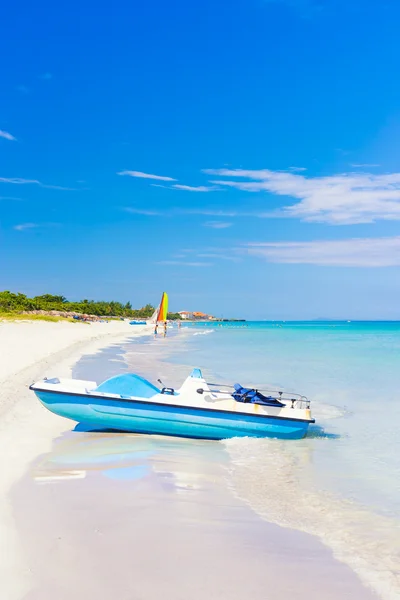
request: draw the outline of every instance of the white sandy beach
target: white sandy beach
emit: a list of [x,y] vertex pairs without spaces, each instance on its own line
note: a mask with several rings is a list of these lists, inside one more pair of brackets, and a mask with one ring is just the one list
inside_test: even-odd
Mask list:
[[70,376],[72,367],[83,354],[96,352],[103,347],[146,332],[146,327],[138,326],[134,328],[124,321],[114,321],[88,324],[61,322],[56,323],[36,321],[0,322],[0,458],[1,465],[0,473],[0,597],[5,600],[20,600],[28,590],[31,582],[27,568],[22,561],[8,498],[8,493],[12,486],[24,473],[33,458],[49,449],[53,438],[71,425],[61,418],[56,419],[39,404],[27,387],[35,380],[45,376],[57,375]]
[[261,519],[226,487],[224,477],[228,456],[222,444],[122,434],[71,433],[73,424],[46,411],[28,389],[29,384],[40,377],[56,375],[69,376],[72,367],[82,355],[97,353],[102,348],[149,331],[123,322],[90,324],[36,323],[0,323],[0,351],[4,359],[1,369],[0,422],[0,598],[6,600],[59,600],[96,598],[100,600],[155,600],[161,597],[177,600],[212,598],[219,600],[240,600],[251,594],[256,600],[302,600],[308,598],[372,600],[373,596],[349,568],[333,559],[331,552],[312,536],[279,528]]

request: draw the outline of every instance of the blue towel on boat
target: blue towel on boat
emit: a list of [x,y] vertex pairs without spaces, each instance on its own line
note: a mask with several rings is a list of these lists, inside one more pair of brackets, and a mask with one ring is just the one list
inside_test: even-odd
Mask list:
[[235,400],[239,402],[246,402],[265,405],[274,406],[279,406],[281,407],[285,405],[280,402],[275,398],[271,396],[265,396],[257,390],[243,387],[239,384],[234,384],[235,391],[232,395]]

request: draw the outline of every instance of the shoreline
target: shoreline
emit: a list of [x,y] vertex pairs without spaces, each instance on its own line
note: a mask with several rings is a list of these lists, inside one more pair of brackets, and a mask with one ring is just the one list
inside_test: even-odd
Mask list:
[[[80,377],[90,368],[102,379],[112,375],[103,373],[107,365],[115,371],[130,367],[149,375],[149,368],[159,368],[162,376],[177,375],[181,367],[169,359],[182,341],[176,336],[158,340],[148,339],[145,344],[129,341],[147,334],[136,329],[78,341],[24,368],[14,376],[14,398],[0,426],[0,452],[7,457],[9,468],[0,476],[0,494],[6,485],[9,492],[5,501],[3,492],[0,507],[0,527],[5,533],[1,540],[0,585],[7,600],[62,600],[69,598],[71,586],[78,590],[77,600],[94,596],[102,600],[110,599],[109,577],[97,573],[120,570],[117,586],[121,599],[129,585],[130,593],[154,600],[167,591],[177,599],[186,598],[194,584],[202,579],[205,568],[209,570],[210,587],[204,581],[199,587],[199,599],[211,594],[216,598],[243,598],[250,582],[256,600],[265,598],[265,586],[273,586],[276,600],[291,598],[302,599],[324,591],[324,598],[331,600],[346,598],[371,600],[375,597],[348,567],[334,558],[329,550],[315,536],[277,526],[262,518],[227,486],[228,454],[223,444],[128,434],[96,434],[71,432],[73,422],[52,415],[33,399],[25,386],[34,378],[45,375],[69,375],[72,370]],[[113,550],[119,544],[124,560],[115,559]],[[155,559],[160,574],[155,578],[150,565]],[[86,581],[87,569],[100,583]],[[57,578],[64,579],[68,570],[68,584],[58,584]],[[240,563],[241,567],[233,575],[231,565]],[[142,557],[137,554],[137,546],[142,547]]]

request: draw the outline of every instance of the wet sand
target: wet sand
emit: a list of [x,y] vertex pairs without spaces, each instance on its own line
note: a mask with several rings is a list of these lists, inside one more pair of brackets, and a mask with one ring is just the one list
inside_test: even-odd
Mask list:
[[164,597],[178,600],[212,598],[218,599],[269,598],[276,599],[322,597],[328,600],[348,598],[369,600],[375,597],[365,589],[350,569],[333,559],[331,553],[312,536],[283,529],[263,521],[247,506],[229,492],[225,479],[229,461],[228,455],[221,443],[124,434],[90,433],[76,431],[64,434],[54,442],[53,449],[34,462],[25,477],[13,488],[11,498],[25,562],[32,581],[31,590],[22,598],[29,600],[83,600],[89,598],[100,600],[155,600]]

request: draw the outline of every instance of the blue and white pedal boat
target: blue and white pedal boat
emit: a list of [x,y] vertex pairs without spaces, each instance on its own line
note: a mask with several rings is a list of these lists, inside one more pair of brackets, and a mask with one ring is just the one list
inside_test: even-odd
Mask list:
[[165,388],[160,389],[145,379],[135,374],[125,374],[110,378],[98,386],[96,382],[70,379],[46,378],[30,386],[43,405],[53,413],[91,426],[95,429],[108,429],[140,433],[210,439],[223,439],[235,437],[268,437],[288,439],[299,439],[306,435],[309,424],[314,422],[311,416],[309,400],[302,396],[280,392],[263,392],[238,385],[231,387],[207,383],[199,369],[195,369],[179,389]]

